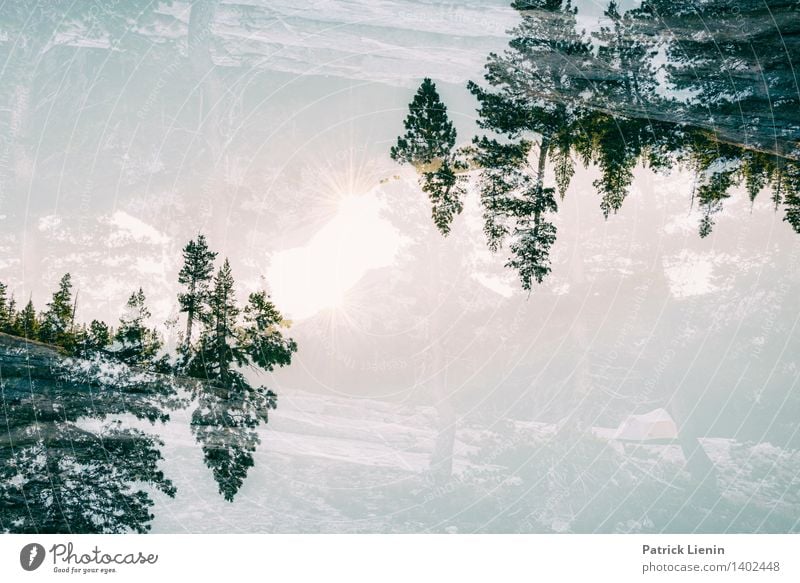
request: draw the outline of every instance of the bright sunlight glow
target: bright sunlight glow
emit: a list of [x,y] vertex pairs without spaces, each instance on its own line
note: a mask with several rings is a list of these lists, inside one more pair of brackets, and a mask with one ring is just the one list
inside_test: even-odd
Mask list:
[[348,291],[370,270],[390,265],[394,260],[401,242],[401,235],[388,221],[380,216],[381,203],[373,192],[362,195],[345,197],[340,202],[336,214],[303,246],[279,251],[273,255],[268,275],[272,290],[272,297],[290,319],[301,319],[309,317],[324,309],[341,307]]

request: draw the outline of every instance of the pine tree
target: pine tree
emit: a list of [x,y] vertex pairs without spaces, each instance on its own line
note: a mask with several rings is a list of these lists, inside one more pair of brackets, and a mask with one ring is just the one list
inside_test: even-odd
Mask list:
[[517,270],[523,289],[530,290],[534,282],[541,283],[550,271],[549,253],[556,236],[556,226],[546,217],[557,209],[554,189],[543,186],[544,161],[547,154],[540,148],[539,167],[535,175],[530,173],[527,162],[532,144],[525,140],[515,143],[503,143],[483,137],[474,139],[475,159],[482,169],[479,178],[479,186],[484,215],[484,230],[490,250],[497,251],[506,239],[510,239],[511,256],[505,265]]
[[425,78],[409,106],[409,113],[404,122],[406,133],[397,139],[397,144],[390,149],[390,155],[396,162],[412,164],[420,173],[420,184],[423,190],[428,196],[432,206],[432,218],[436,226],[443,235],[448,235],[453,218],[462,212],[465,192],[463,173],[467,168],[466,163],[458,159],[457,153],[453,151],[457,134],[452,122],[448,118],[446,106],[442,103],[434,83],[429,78]]
[[268,411],[277,407],[277,395],[264,387],[252,387],[242,373],[240,368],[249,366],[258,370],[271,371],[276,367],[290,364],[292,355],[297,349],[296,341],[284,337],[280,329],[288,325],[265,292],[252,293],[244,310],[243,326],[239,320],[241,313],[236,303],[233,275],[227,258],[213,279],[213,287],[208,297],[207,316],[204,320],[204,330],[187,368],[189,375],[209,380],[198,394],[198,407],[192,415],[192,432],[203,450],[205,463],[211,470],[220,492],[226,500],[232,501],[253,464],[253,453],[259,443],[257,426],[268,421]]
[[257,369],[271,371],[276,367],[290,364],[292,355],[297,349],[296,341],[284,337],[280,329],[288,325],[264,291],[251,293],[244,311],[244,325],[238,326],[239,311],[234,301],[234,284],[227,258],[214,279],[209,315],[191,371],[212,381],[212,386],[205,386],[198,396],[198,407],[193,413],[191,426],[193,434],[202,447],[206,464],[211,470],[220,492],[226,500],[231,501],[241,487],[250,468],[254,465],[253,454],[260,441],[257,430],[259,424],[268,422],[268,411],[277,407],[277,394],[265,388],[251,386],[239,370],[233,367],[251,366]]
[[18,335],[31,340],[37,340],[40,336],[40,322],[35,310],[32,300],[30,300],[18,315],[15,322],[15,329]]
[[602,197],[600,207],[605,217],[620,210],[633,180],[633,169],[640,160],[647,160],[652,167],[658,168],[674,162],[674,150],[677,146],[678,126],[650,119],[649,110],[653,101],[659,99],[656,93],[656,71],[652,63],[656,51],[652,40],[646,35],[647,23],[636,10],[620,14],[616,2],[611,1],[603,14],[612,26],[603,26],[592,35],[599,45],[596,58],[592,61],[588,72],[594,79],[581,124],[583,131],[578,134],[573,146],[587,165],[594,162],[599,168],[602,176],[592,183]]
[[187,313],[187,319],[185,339],[185,349],[191,348],[193,323],[202,319],[204,315],[203,308],[208,302],[209,287],[213,270],[213,263],[218,253],[210,251],[204,235],[199,234],[196,240],[190,240],[183,249],[184,263],[179,273],[178,282],[186,287],[186,292],[179,294],[180,311]]
[[786,187],[787,191],[782,201],[785,207],[785,212],[784,221],[789,223],[796,233],[800,233],[800,163],[796,162],[786,162],[780,172],[782,182]]
[[[137,292],[132,293],[127,302],[125,314],[120,318],[120,324],[114,336],[115,343],[113,347],[113,352],[117,358],[129,365],[136,366],[156,366],[156,356],[161,348],[162,342],[156,329],[147,328],[147,322],[152,315],[146,306],[146,299],[143,291],[140,287]],[[100,342],[104,333],[103,325],[98,324],[94,329],[100,336]],[[107,326],[104,332],[107,333]]]
[[0,332],[9,332],[13,321],[13,312],[10,311],[10,301],[7,295],[7,287],[5,283],[0,282]]
[[17,322],[19,315],[17,311],[17,307],[16,300],[13,293],[8,300],[6,311],[7,312],[8,320],[6,326],[2,331],[13,335],[20,335],[19,331],[17,327]]
[[231,369],[233,365],[241,365],[246,363],[245,355],[239,344],[240,329],[238,325],[239,309],[236,303],[233,277],[227,257],[213,279],[213,287],[208,299],[208,313],[205,322],[205,328],[191,365],[191,374],[215,381],[224,386],[237,385],[243,382],[241,374]]
[[87,356],[94,354],[106,352],[112,342],[112,335],[109,326],[104,322],[93,319],[87,329],[84,325],[79,333],[78,347],[80,355]]
[[[485,78],[488,89],[470,81],[468,87],[478,100],[479,126],[503,137],[503,141],[485,137],[474,139],[474,163],[479,168],[478,181],[484,213],[484,229],[491,249],[498,250],[508,241],[511,254],[506,265],[517,270],[523,289],[530,290],[534,281],[540,283],[550,271],[550,250],[555,240],[556,228],[549,216],[557,210],[555,190],[545,186],[546,161],[550,159],[556,162],[556,184],[563,197],[574,171],[570,151],[577,136],[582,132],[583,94],[590,86],[588,80],[574,74],[575,70],[586,66],[591,56],[590,45],[576,29],[576,10],[569,1],[549,0],[519,0],[512,4],[521,17],[521,22],[513,31],[508,50],[501,54],[490,54],[486,66]],[[534,142],[539,145],[533,154]]]
[[612,26],[601,26],[599,30],[592,35],[599,43],[595,64],[602,72],[593,87],[593,98],[598,105],[603,102],[608,105],[625,103],[629,111],[633,109],[642,110],[646,118],[646,107],[655,99],[656,73],[652,61],[657,52],[653,44],[653,39],[647,33],[647,23],[640,11],[631,11],[621,14],[617,2],[612,0],[604,12],[604,16]]
[[290,364],[292,355],[297,349],[296,342],[289,338],[285,338],[280,330],[286,324],[281,314],[264,291],[251,293],[244,311],[245,324],[242,335],[242,339],[244,347],[252,364],[260,369],[271,371],[277,366],[284,366]]
[[[239,325],[240,309],[236,306],[234,283],[229,262],[226,258],[214,278],[202,335],[188,367],[189,374],[211,381],[210,386],[205,386],[198,396],[198,408],[193,412],[191,430],[203,450],[205,463],[211,470],[220,492],[226,500],[232,501],[254,463],[252,455],[260,441],[256,429],[262,421],[266,422],[268,409],[276,407],[276,396],[272,391],[251,387],[241,372],[235,368],[252,364],[251,355],[265,366],[277,357],[281,364],[289,362],[281,354],[271,352],[269,332],[275,318],[280,318],[280,314],[266,303],[254,302],[259,311],[250,310],[248,318],[252,328],[245,332]],[[254,334],[263,325],[264,337]]]
[[67,272],[59,281],[59,288],[53,295],[51,300],[47,305],[47,310],[42,314],[41,325],[39,336],[42,341],[70,349],[73,343],[72,330],[74,319],[74,307],[72,293],[71,275]]
[[257,429],[261,422],[268,422],[268,410],[277,408],[277,398],[274,392],[257,390],[244,386],[237,389],[220,391],[206,390],[199,396],[198,408],[192,413],[191,430],[203,451],[205,464],[211,471],[220,492],[226,501],[232,501],[243,483],[250,468],[254,466],[253,454],[260,441]]
[[389,150],[391,158],[400,163],[406,163],[416,166],[428,165],[449,157],[455,144],[456,131],[447,114],[447,108],[442,102],[434,84],[430,78],[425,78],[409,106],[409,113],[404,122],[406,133],[397,139],[397,144]]

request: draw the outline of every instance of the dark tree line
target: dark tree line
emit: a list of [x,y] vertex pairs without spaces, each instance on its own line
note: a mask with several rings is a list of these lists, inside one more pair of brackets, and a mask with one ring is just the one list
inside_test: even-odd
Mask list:
[[3,405],[0,416],[5,433],[0,450],[0,532],[29,533],[98,533],[147,532],[152,520],[153,492],[159,491],[172,498],[177,490],[160,468],[162,442],[149,431],[122,425],[115,417],[125,414],[153,423],[167,421],[169,409],[179,404],[174,395],[175,388],[162,378],[133,374],[123,367],[82,366],[58,353],[50,346],[27,344],[17,338],[0,345],[0,369],[2,373]]
[[[178,277],[183,289],[178,298],[181,312],[186,314],[186,333],[176,355],[167,355],[160,332],[150,325],[151,316],[143,289],[133,291],[115,329],[96,319],[88,325],[75,322],[77,299],[70,274],[64,275],[46,308],[38,313],[30,300],[21,311],[6,285],[0,283],[0,332],[49,345],[31,350],[60,351],[63,356],[116,361],[139,370],[172,374],[204,381],[192,385],[197,407],[192,416],[191,427],[222,495],[230,502],[243,484],[259,441],[257,427],[268,420],[268,411],[277,407],[277,394],[265,387],[252,385],[244,373],[247,368],[265,372],[290,363],[297,344],[282,334],[288,324],[265,291],[252,292],[243,308],[239,305],[230,263],[226,258],[215,270],[216,252],[211,251],[202,233],[183,248],[183,264]],[[34,523],[21,527],[21,531],[68,531],[71,527],[81,532],[132,530],[144,531],[151,517],[147,509],[153,502],[147,497],[126,498],[127,494],[111,492],[134,479],[149,481],[171,495],[175,489],[154,466],[160,455],[153,438],[139,431],[111,427],[102,437],[71,425],[86,407],[85,395],[80,388],[92,382],[75,377],[75,371],[66,370],[51,378],[47,375],[43,386],[53,386],[62,392],[52,431],[30,443],[24,458],[9,457],[13,476],[27,476],[26,492],[35,497],[57,497],[68,512],[37,511]],[[72,441],[75,467],[90,462],[100,446],[113,454],[107,465],[97,464],[85,481],[108,493],[109,508],[121,500],[132,511],[93,529],[89,511],[59,484],[39,484],[41,472],[58,472],[61,446]],[[92,403],[103,417],[112,412],[130,412],[139,416],[138,404],[126,392],[142,397],[152,388],[130,387],[122,380]],[[51,402],[55,397],[26,390],[24,400],[9,399],[6,422],[23,432],[33,419],[44,420],[40,402]],[[111,411],[99,406],[116,395],[132,408],[119,410],[117,400]],[[159,415],[148,405],[143,415],[153,420]],[[55,422],[68,412],[72,415],[62,427]],[[153,386],[170,385],[164,377]],[[131,463],[130,456],[139,456],[141,463]]]
[[44,309],[38,313],[30,299],[22,310],[17,310],[16,298],[8,293],[7,286],[0,282],[0,332],[52,345],[72,356],[89,356],[93,354],[103,354],[114,358],[126,364],[164,372],[169,370],[168,356],[160,354],[163,344],[163,340],[157,329],[147,326],[151,315],[146,305],[146,297],[141,287],[130,295],[116,329],[99,320],[93,320],[88,324],[75,322],[78,298],[74,293],[71,274],[67,273],[59,280],[59,285]]
[[[174,363],[163,353],[164,341],[157,328],[150,326],[151,314],[144,291],[141,287],[131,293],[116,328],[100,320],[92,320],[88,325],[75,320],[78,298],[74,291],[71,273],[65,273],[44,310],[37,311],[30,299],[21,310],[6,284],[0,282],[0,332],[52,345],[73,356],[88,356],[99,353],[112,357],[126,364],[160,372],[175,372],[232,386],[245,383],[240,369],[250,367],[271,371],[274,367],[288,365],[297,347],[294,341],[283,337],[281,330],[287,323],[264,291],[251,293],[243,310],[238,306],[230,264],[227,258],[215,273],[214,262],[218,253],[209,250],[205,237],[201,234],[183,248],[184,263],[179,273],[178,281],[186,289],[177,296],[181,312],[186,314],[186,333]],[[193,338],[193,328],[200,326],[199,337]]]
[[[389,153],[395,161],[411,164],[419,171],[421,188],[430,197],[434,224],[446,236],[453,220],[462,210],[468,171],[472,168],[483,209],[485,235],[490,250],[508,249],[507,266],[518,271],[522,287],[528,291],[550,273],[550,250],[557,236],[553,219],[578,163],[597,166],[601,175],[593,184],[604,216],[618,212],[628,193],[637,163],[660,171],[680,166],[692,168],[698,178],[695,191],[689,194],[702,211],[698,234],[703,238],[711,233],[715,219],[734,186],[745,185],[752,202],[763,189],[770,188],[776,209],[782,204],[787,222],[800,233],[800,163],[797,159],[800,98],[788,72],[798,57],[797,30],[783,30],[786,47],[777,51],[769,48],[777,33],[773,27],[738,30],[741,22],[758,22],[768,8],[748,1],[737,8],[722,0],[703,4],[649,0],[623,14],[613,0],[604,12],[605,25],[589,35],[577,28],[577,8],[568,0],[514,0],[520,20],[504,53],[488,55],[483,83],[469,82],[468,88],[478,101],[478,126],[489,134],[474,137],[470,145],[456,148],[456,133],[431,79],[425,79],[410,104],[404,132]],[[673,89],[693,92],[694,98],[686,102],[667,95],[657,81],[657,52],[664,44],[669,61],[664,71]],[[714,31],[695,35],[704,16],[712,20]],[[777,11],[781,2],[768,2]]]
[[[178,278],[185,290],[179,295],[181,311],[186,314],[186,331],[176,369],[186,375],[205,380],[197,395],[197,407],[192,415],[191,430],[203,450],[205,463],[211,470],[220,492],[226,500],[231,501],[242,485],[249,469],[254,465],[253,454],[259,442],[257,426],[268,421],[268,411],[277,407],[277,395],[269,388],[252,386],[243,373],[244,368],[266,371],[289,364],[297,346],[294,340],[284,337],[282,331],[288,324],[264,291],[250,293],[244,309],[238,305],[231,267],[227,258],[214,272],[214,262],[218,254],[210,250],[203,234],[183,247],[184,263]],[[195,339],[193,332],[196,323],[200,326],[199,336]]]

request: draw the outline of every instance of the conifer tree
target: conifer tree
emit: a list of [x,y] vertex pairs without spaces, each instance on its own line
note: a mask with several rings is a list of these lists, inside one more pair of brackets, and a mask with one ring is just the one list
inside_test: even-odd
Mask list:
[[13,314],[10,310],[10,300],[7,295],[7,287],[4,283],[0,282],[0,332],[9,332],[13,321]]
[[242,335],[242,341],[251,364],[263,370],[271,371],[277,366],[284,366],[290,364],[292,355],[297,349],[297,344],[293,339],[285,338],[279,328],[287,325],[281,314],[264,291],[249,294],[248,303],[244,310],[245,326]]
[[787,192],[782,201],[785,206],[785,212],[784,221],[789,223],[796,233],[800,233],[800,163],[786,163],[784,168],[780,171],[782,183],[786,185]]
[[[582,132],[583,94],[589,86],[589,81],[573,73],[587,64],[591,55],[589,43],[576,29],[576,10],[568,0],[519,0],[512,3],[522,21],[513,31],[508,50],[501,54],[490,54],[486,66],[487,89],[471,81],[467,86],[479,101],[479,126],[504,137],[503,142],[487,137],[474,138],[474,163],[479,168],[478,179],[484,213],[484,228],[491,249],[498,250],[508,238],[511,255],[506,265],[517,269],[523,289],[530,290],[534,281],[540,283],[550,270],[550,249],[555,240],[556,228],[549,216],[557,210],[554,188],[545,187],[545,171],[548,157],[556,162],[556,183],[563,196],[573,173],[570,151],[574,138]],[[532,148],[535,142],[539,145],[533,155]]]
[[518,272],[523,289],[530,290],[534,282],[541,283],[550,271],[549,251],[556,237],[556,227],[547,217],[557,209],[554,189],[543,187],[544,161],[547,153],[540,151],[539,168],[536,174],[531,174],[527,167],[527,161],[532,144],[528,141],[501,144],[499,141],[483,137],[474,141],[476,162],[482,166],[479,182],[482,205],[484,209],[484,230],[490,250],[497,251],[509,238],[511,255],[506,264]]
[[214,381],[218,386],[233,388],[250,388],[239,369],[243,367],[251,367],[269,372],[276,367],[290,364],[292,355],[297,349],[296,341],[283,336],[282,329],[289,325],[264,291],[251,293],[243,311],[237,305],[234,279],[227,257],[213,278],[213,286],[208,296],[208,304],[205,308],[204,329],[187,368],[189,375]]
[[40,329],[40,323],[35,310],[32,300],[30,300],[18,315],[15,321],[14,327],[17,334],[30,340],[34,340],[39,339]]
[[[137,366],[152,366],[156,364],[156,356],[161,348],[162,344],[158,331],[147,327],[147,322],[152,315],[146,306],[146,299],[143,291],[140,287],[137,292],[132,293],[127,302],[125,313],[120,319],[120,324],[114,336],[115,343],[113,350],[115,356],[128,365]],[[102,341],[102,336],[104,332],[103,325],[95,325],[95,330],[100,336],[99,341]]]
[[178,296],[181,312],[185,312],[187,320],[185,338],[185,348],[190,349],[192,339],[193,323],[202,319],[204,315],[203,308],[208,302],[209,287],[213,271],[213,263],[218,253],[210,251],[204,235],[199,234],[196,240],[190,240],[183,249],[184,263],[179,273],[178,280],[187,290]]
[[239,334],[238,319],[240,311],[236,303],[233,277],[227,257],[213,279],[213,287],[208,298],[208,310],[204,331],[192,363],[192,375],[217,381],[223,386],[239,383],[243,380],[238,372],[231,369],[234,364],[245,364],[245,357],[238,341]]
[[466,163],[459,159],[454,149],[457,133],[448,117],[446,107],[442,102],[434,84],[429,78],[425,78],[409,106],[409,113],[404,122],[406,133],[398,138],[396,145],[390,149],[390,156],[397,162],[414,166],[420,173],[420,185],[429,198],[431,203],[433,222],[443,235],[449,234],[452,220],[463,211],[464,181],[461,175],[467,168]]
[[14,335],[20,335],[16,325],[19,315],[16,306],[16,300],[13,293],[8,300],[6,311],[7,313],[7,322],[5,328],[1,331]]
[[235,300],[234,281],[227,258],[214,277],[204,330],[189,368],[190,374],[210,380],[210,384],[204,387],[198,396],[198,407],[192,415],[192,432],[203,450],[205,463],[211,470],[220,492],[226,500],[232,501],[254,463],[253,454],[259,442],[257,427],[268,420],[268,411],[277,407],[277,395],[264,387],[252,387],[242,373],[241,367],[249,366],[259,370],[271,371],[276,367],[290,364],[292,354],[298,349],[293,339],[283,337],[281,329],[288,325],[264,291],[251,293],[243,313],[243,324],[239,320],[240,312]]
[[450,156],[456,140],[456,131],[447,114],[447,108],[441,100],[434,84],[430,78],[425,78],[409,106],[409,113],[404,122],[406,133],[398,139],[396,145],[389,150],[391,158],[400,163],[406,163],[416,166],[426,165]]
[[267,390],[259,390],[244,386],[237,389],[217,391],[213,389],[204,391],[198,398],[198,408],[192,413],[191,430],[203,450],[205,464],[212,472],[220,493],[228,501],[232,501],[243,483],[249,470],[254,464],[253,454],[260,441],[257,429],[262,422],[267,422],[269,410],[277,407],[277,397],[274,392]]
[[600,207],[605,217],[620,210],[633,179],[633,169],[640,160],[646,161],[654,168],[662,168],[675,161],[674,151],[679,145],[679,133],[674,125],[649,118],[649,109],[654,100],[658,100],[656,74],[652,61],[657,52],[646,32],[648,25],[637,10],[620,14],[617,3],[612,0],[603,14],[611,26],[603,26],[591,35],[598,42],[597,57],[591,61],[589,72],[594,77],[587,105],[581,124],[583,131],[579,132],[573,146],[587,165],[593,162],[598,166],[602,176],[592,183],[601,197]]
[[71,275],[67,272],[59,281],[59,288],[53,295],[51,300],[47,305],[47,309],[42,315],[39,336],[42,341],[64,347],[69,349],[72,344],[72,329],[74,321],[74,310]]
[[79,337],[76,343],[79,347],[79,355],[86,356],[106,352],[109,348],[112,342],[112,335],[109,326],[104,322],[93,319],[88,327],[83,326],[77,335]]

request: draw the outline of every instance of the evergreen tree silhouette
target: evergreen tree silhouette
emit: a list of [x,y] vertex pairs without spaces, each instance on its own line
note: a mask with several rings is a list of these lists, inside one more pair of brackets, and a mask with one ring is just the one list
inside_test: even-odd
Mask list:
[[[146,305],[146,299],[143,291],[140,287],[136,292],[132,293],[127,302],[125,313],[120,319],[120,323],[114,336],[115,345],[113,349],[114,355],[123,362],[132,366],[150,367],[156,365],[156,357],[163,344],[157,330],[148,327],[147,322],[152,315]],[[103,330],[101,325],[96,325],[94,332],[101,336],[95,340],[102,343],[102,335],[108,332]]]
[[467,168],[466,162],[460,160],[454,149],[457,133],[452,123],[448,118],[446,106],[442,103],[434,83],[429,78],[425,78],[409,106],[409,113],[404,122],[406,132],[390,150],[390,157],[400,163],[413,165],[420,173],[420,186],[430,199],[432,220],[441,233],[445,236],[449,234],[453,219],[463,211],[464,180],[461,175]]
[[186,291],[179,294],[178,298],[181,312],[186,313],[185,349],[191,348],[193,326],[194,322],[201,321],[204,316],[203,308],[208,302],[209,287],[212,278],[213,266],[217,253],[209,250],[204,234],[199,234],[195,240],[190,240],[182,250],[184,263],[179,273],[178,280],[181,285],[185,286]]
[[447,114],[447,108],[442,102],[434,84],[430,78],[425,78],[409,106],[409,113],[404,122],[406,133],[397,139],[397,143],[390,151],[390,155],[395,161],[416,166],[423,166],[448,157],[455,145],[456,131]]
[[0,332],[10,332],[12,327],[15,314],[13,313],[14,308],[11,304],[11,298],[8,297],[6,284],[0,281]]
[[39,332],[39,337],[42,341],[68,348],[72,346],[73,342],[72,330],[74,317],[71,274],[67,273],[60,279],[59,288],[54,294],[41,318],[41,328]]
[[39,339],[40,327],[40,322],[32,301],[30,300],[19,313],[15,321],[14,327],[15,333],[29,340],[35,340]]

